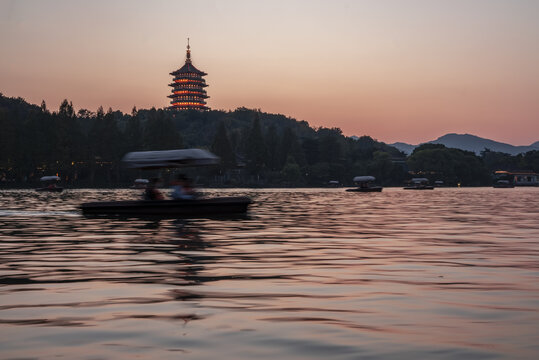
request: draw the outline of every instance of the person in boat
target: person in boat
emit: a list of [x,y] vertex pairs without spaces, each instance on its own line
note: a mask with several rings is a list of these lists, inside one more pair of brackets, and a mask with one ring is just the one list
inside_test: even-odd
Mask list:
[[171,183],[172,191],[170,195],[172,199],[179,200],[187,200],[194,199],[196,195],[190,180],[185,176],[183,174],[179,174],[174,182]]
[[148,184],[147,183],[146,189],[144,193],[144,199],[147,200],[164,200],[164,198],[161,192],[157,189],[157,185],[159,182],[159,178],[152,178]]

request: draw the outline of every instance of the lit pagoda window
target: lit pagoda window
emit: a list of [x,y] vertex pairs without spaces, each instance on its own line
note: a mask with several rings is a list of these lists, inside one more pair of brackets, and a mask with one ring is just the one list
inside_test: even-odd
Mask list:
[[179,69],[169,74],[175,77],[172,83],[168,85],[172,87],[172,94],[168,96],[171,100],[171,105],[168,109],[187,110],[185,109],[208,110],[205,99],[209,98],[204,88],[207,87],[204,77],[208,74],[199,70],[193,66],[191,59],[189,40],[188,40],[185,64]]

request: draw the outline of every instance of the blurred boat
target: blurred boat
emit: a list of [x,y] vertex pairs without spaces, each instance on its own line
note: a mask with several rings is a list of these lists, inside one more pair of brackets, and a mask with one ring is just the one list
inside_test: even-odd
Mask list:
[[40,180],[44,185],[47,184],[49,185],[41,187],[40,188],[36,188],[35,191],[40,192],[61,192],[63,191],[63,187],[61,187],[57,186],[56,182],[61,181],[60,177],[56,176],[44,176],[40,178]]
[[[248,205],[252,203],[251,199],[247,197],[218,197],[214,198],[200,198],[176,200],[144,200],[97,202],[84,203],[80,206],[83,214],[101,215],[125,215],[148,216],[158,215],[188,217],[196,216],[241,214],[247,211]],[[219,163],[219,158],[210,152],[200,149],[179,149],[177,150],[132,152],[125,155],[123,161],[129,168],[144,169],[179,168],[184,167],[205,166]]]
[[431,185],[429,185],[429,180],[426,178],[412,178],[410,182],[411,182],[411,185],[404,187],[405,190],[432,190],[435,188]]
[[353,180],[358,186],[357,188],[353,188],[345,190],[348,192],[381,192],[383,188],[380,186],[374,186],[370,184],[377,179],[374,178],[376,177],[370,176],[357,176],[353,178]]
[[213,165],[217,164],[219,162],[219,158],[206,150],[193,148],[189,149],[184,149],[155,151],[133,152],[126,154],[122,160],[129,168],[142,169],[151,169],[174,168],[191,167]]
[[101,202],[94,202],[82,204],[81,207],[83,214],[104,215],[124,215],[145,216],[162,215],[186,217],[213,215],[226,215],[241,214],[247,211],[248,205],[252,203],[251,199],[247,197],[219,197],[215,198],[186,200],[145,200]]

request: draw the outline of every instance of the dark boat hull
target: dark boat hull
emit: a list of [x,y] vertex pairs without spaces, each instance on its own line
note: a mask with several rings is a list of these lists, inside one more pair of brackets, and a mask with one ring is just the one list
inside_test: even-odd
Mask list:
[[39,188],[35,189],[35,191],[40,192],[62,192],[63,190],[64,189],[60,187],[50,188],[44,187],[46,188]]
[[380,192],[382,191],[382,187],[370,187],[366,188],[356,188],[348,189],[345,191],[350,192]]
[[409,190],[432,190],[435,188],[432,186],[411,186],[409,187],[405,187],[402,189]]
[[144,201],[128,201],[98,202],[86,203],[81,205],[82,212],[86,215],[109,215],[132,216],[168,216],[189,217],[239,214],[246,213],[248,206],[252,201],[246,197],[223,197],[221,198],[200,199],[192,200],[166,200]]

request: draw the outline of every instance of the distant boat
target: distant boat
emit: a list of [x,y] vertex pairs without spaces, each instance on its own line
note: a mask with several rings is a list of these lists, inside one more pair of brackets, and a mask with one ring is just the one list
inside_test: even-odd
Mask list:
[[[190,217],[230,215],[244,214],[247,210],[248,205],[252,203],[251,199],[247,197],[219,197],[217,198],[196,198],[183,200],[144,200],[97,202],[85,203],[81,205],[82,214],[102,215],[137,216],[167,216]],[[218,163],[219,158],[210,152],[200,149],[179,149],[177,150],[136,152],[129,153],[124,156],[123,160],[129,168],[146,169],[174,168],[213,165]]]
[[133,184],[131,187],[131,188],[136,189],[145,189],[150,180],[146,179],[135,179]]
[[383,188],[380,186],[374,186],[370,184],[377,179],[374,178],[376,177],[370,176],[357,176],[353,178],[353,182],[357,184],[358,186],[357,188],[353,188],[345,190],[348,192],[381,192]]
[[492,186],[495,188],[514,188],[515,186],[508,180],[499,180]]
[[438,180],[434,182],[434,186],[437,187],[443,187],[444,185],[444,181],[440,180]]
[[[530,170],[528,171],[496,171],[495,174],[497,181],[495,184],[496,185],[498,181],[504,180],[507,181],[514,186],[539,186],[539,174],[538,174]],[[497,187],[506,187],[508,186],[503,186],[503,182],[500,186],[494,186]]]
[[340,186],[340,182],[336,180],[332,180],[328,181],[328,186],[331,187],[338,187]]
[[56,186],[56,182],[61,181],[60,177],[56,176],[44,176],[40,178],[40,180],[44,185],[48,185],[38,188],[36,188],[35,191],[40,192],[61,192],[63,191],[63,187]]
[[431,185],[429,185],[429,180],[426,178],[412,178],[410,182],[411,182],[411,185],[404,187],[405,190],[432,190],[435,188]]

